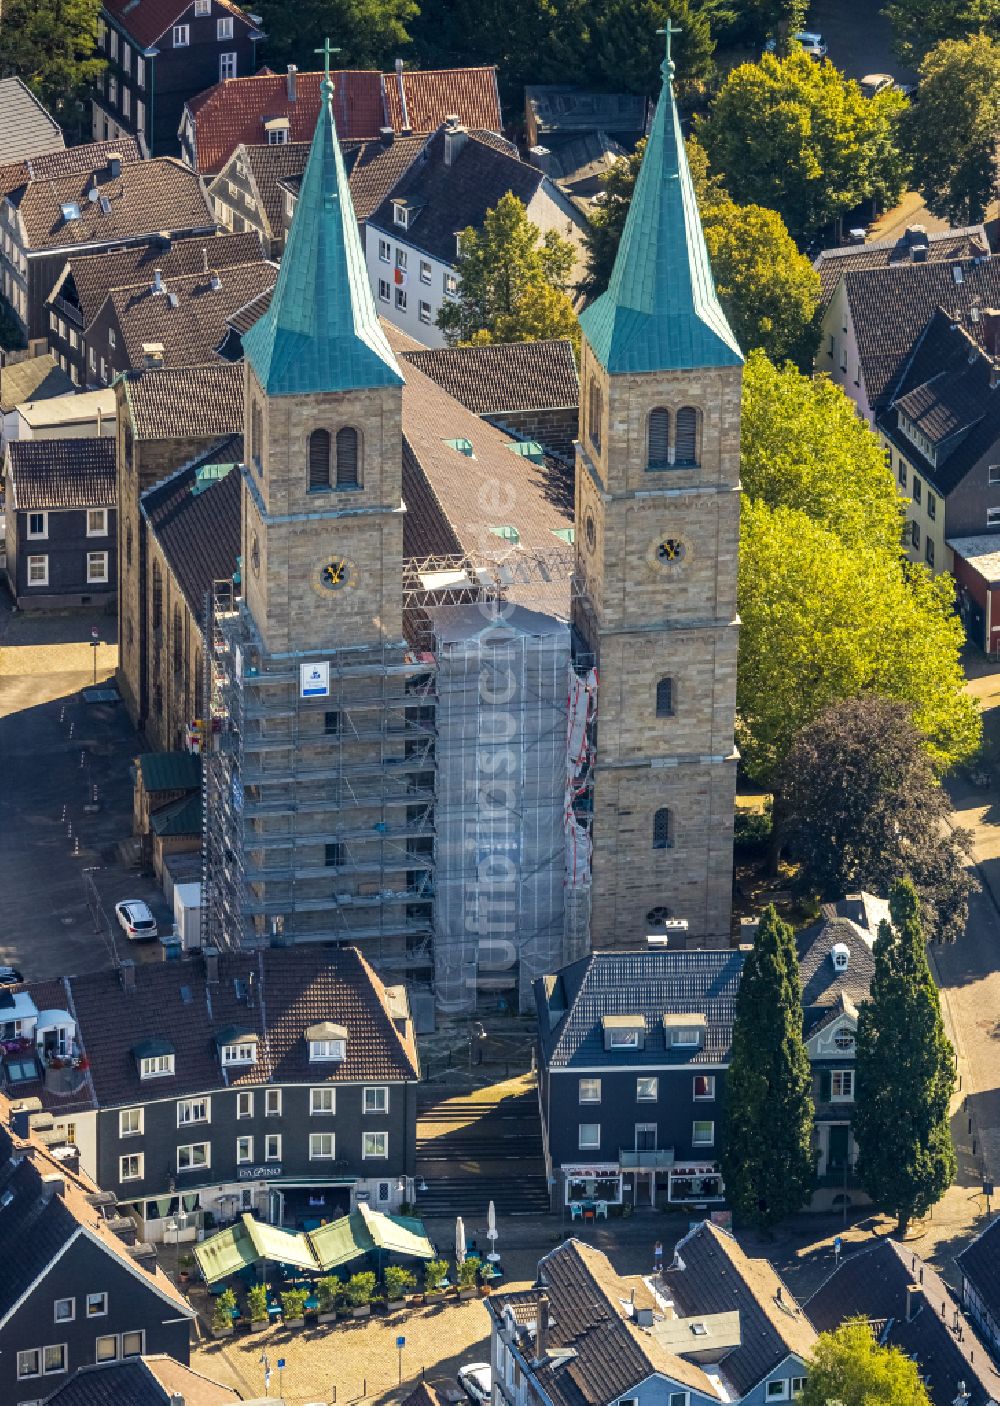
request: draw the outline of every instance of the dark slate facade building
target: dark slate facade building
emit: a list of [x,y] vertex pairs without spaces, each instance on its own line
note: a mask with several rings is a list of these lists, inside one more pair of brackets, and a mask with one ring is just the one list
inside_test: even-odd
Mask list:
[[4,1099],[0,1146],[0,1399],[8,1406],[39,1406],[80,1367],[161,1352],[186,1365],[193,1310],[157,1266],[150,1246],[135,1243],[133,1223],[121,1221],[113,1199],[87,1178],[72,1171],[36,1139],[10,1132],[11,1107]]
[[117,589],[117,548],[115,449],[113,439],[101,438],[11,440],[5,454],[5,508],[6,570],[9,589],[19,607],[60,606],[104,602],[112,609]]
[[1000,1365],[1000,1229],[1000,1221],[995,1220],[958,1255],[956,1260],[961,1274],[961,1300],[965,1311],[972,1320],[996,1362]]

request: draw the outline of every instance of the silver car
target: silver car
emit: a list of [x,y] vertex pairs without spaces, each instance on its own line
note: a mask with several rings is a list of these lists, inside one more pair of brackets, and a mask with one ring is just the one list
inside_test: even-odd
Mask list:
[[150,939],[155,939],[158,935],[157,923],[148,905],[143,900],[123,900],[115,905],[115,911],[119,924],[130,940],[134,941]]

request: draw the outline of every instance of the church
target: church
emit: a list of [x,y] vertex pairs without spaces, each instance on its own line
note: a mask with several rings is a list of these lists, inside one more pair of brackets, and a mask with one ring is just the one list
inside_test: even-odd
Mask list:
[[741,354],[717,300],[675,106],[669,61],[610,286],[581,316],[579,429],[574,463],[474,415],[405,356],[405,336],[379,322],[366,271],[327,82],[293,223],[271,301],[243,319],[241,363],[131,372],[117,383],[121,689],[134,721],[158,748],[199,748],[203,775],[203,942],[230,949],[305,943],[356,945],[380,969],[432,987],[439,1010],[468,1014],[486,995],[527,1009],[533,980],[596,948],[640,947],[652,933],[697,947],[731,942]]

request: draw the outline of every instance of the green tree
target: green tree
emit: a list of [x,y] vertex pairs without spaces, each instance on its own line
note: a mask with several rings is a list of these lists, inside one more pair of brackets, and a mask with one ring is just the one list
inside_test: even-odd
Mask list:
[[839,387],[824,377],[813,379],[789,366],[777,367],[760,351],[748,355],[743,380],[741,432],[741,480],[746,495],[773,508],[784,507],[804,511],[815,521],[834,531],[846,544],[875,546],[899,553],[904,513],[877,437]]
[[439,312],[437,323],[451,345],[502,342],[567,337],[578,343],[579,325],[566,289],[577,253],[573,245],[551,230],[542,237],[539,228],[528,220],[524,204],[509,192],[486,215],[481,232],[469,227],[462,234],[458,260],[459,296],[447,302]]
[[890,898],[891,924],[883,921],[874,948],[874,971],[869,998],[859,1009],[856,1051],[855,1109],[852,1124],[859,1150],[858,1171],[863,1185],[877,1206],[897,1217],[897,1236],[904,1237],[911,1219],[926,1214],[950,1186],[956,1171],[956,1159],[949,1127],[949,1105],[956,1081],[953,1049],[944,1032],[938,995],[928,967],[917,892],[907,879],[894,886]]
[[1000,0],[891,0],[881,8],[893,27],[897,50],[904,61],[914,66],[937,44],[944,40],[964,39],[978,32],[995,31],[1000,17]]
[[415,0],[293,0],[260,0],[257,10],[261,15],[267,37],[264,56],[272,67],[294,62],[304,71],[315,71],[323,65],[316,51],[326,34],[340,49],[334,63],[342,68],[391,67],[396,55],[409,44],[408,26],[419,12]]
[[722,1165],[728,1200],[738,1214],[765,1230],[800,1210],[812,1192],[815,1169],[811,1140],[814,1112],[811,1068],[802,1035],[803,1021],[797,954],[791,927],[780,919],[773,905],[765,910],[741,976],[726,1084]]
[[1000,138],[1000,45],[981,33],[965,39],[943,41],[927,55],[921,67],[920,99],[905,116],[902,133],[912,162],[913,178],[934,213],[960,225],[980,222],[999,190],[996,151]]
[[970,882],[966,870],[970,836],[949,826],[950,801],[935,773],[907,704],[865,694],[833,704],[796,736],[781,773],[783,839],[800,866],[795,883],[800,891],[829,902],[858,889],[883,894],[904,877],[911,878],[919,894],[927,928],[937,940],[952,941],[965,930]]
[[758,782],[774,786],[795,734],[833,702],[867,691],[909,703],[934,765],[946,766],[976,750],[981,722],[974,703],[965,692],[959,656],[964,634],[954,610],[954,588],[948,576],[931,578],[923,567],[903,567],[898,554],[860,541],[848,542],[800,509],[749,500],[742,510],[738,600],[741,622],[737,683],[739,743],[747,772]]
[[807,236],[868,198],[894,204],[905,184],[905,164],[898,149],[897,128],[906,100],[892,88],[866,100],[856,82],[845,78],[830,62],[817,63],[799,50],[783,59],[766,54],[758,64],[742,64],[731,71],[707,117],[697,124],[697,133],[735,202],[761,205],[779,211],[796,240]]
[[613,75],[614,86],[630,92],[652,96],[660,89],[660,68],[664,55],[663,39],[657,34],[670,20],[681,28],[672,46],[676,85],[679,91],[706,81],[711,75],[715,45],[710,26],[709,13],[691,0],[603,0],[590,6],[589,37],[585,62],[589,81],[605,86]]
[[801,1399],[802,1406],[865,1406],[930,1406],[930,1399],[921,1377],[919,1365],[899,1349],[880,1346],[867,1319],[857,1318],[846,1322],[832,1332],[820,1334],[813,1350],[809,1373]]
[[104,68],[104,61],[96,51],[97,22],[102,0],[8,0],[0,11],[0,77],[18,76],[33,90],[47,108],[66,126],[79,126],[80,102],[84,90]]

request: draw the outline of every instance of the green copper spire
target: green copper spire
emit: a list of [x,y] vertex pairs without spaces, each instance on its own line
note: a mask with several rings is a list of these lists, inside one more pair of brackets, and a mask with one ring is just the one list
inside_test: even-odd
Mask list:
[[321,108],[295,212],[270,307],[243,337],[244,352],[263,389],[270,395],[300,395],[402,384],[403,377],[377,317],[332,110],[333,84],[329,76],[330,46],[324,45],[326,76],[323,82]]
[[667,55],[662,67],[663,85],[608,289],[580,315],[581,328],[598,360],[611,375],[734,365],[742,361],[738,343],[718,302],[672,91],[673,64],[670,59],[670,36],[678,31],[671,25],[666,32]]

